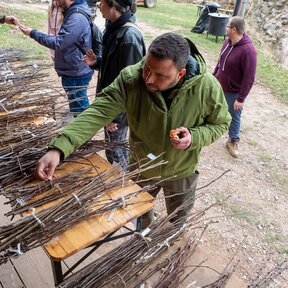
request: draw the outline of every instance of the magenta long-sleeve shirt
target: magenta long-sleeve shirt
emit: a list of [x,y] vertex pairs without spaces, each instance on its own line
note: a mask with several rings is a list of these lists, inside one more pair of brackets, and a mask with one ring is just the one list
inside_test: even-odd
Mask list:
[[257,60],[257,55],[256,50],[251,41],[248,35],[245,33],[240,41],[233,45],[230,39],[226,39],[222,47],[220,56],[216,67],[213,74],[220,82],[224,92],[239,93],[238,101],[243,103],[249,92],[255,80]]

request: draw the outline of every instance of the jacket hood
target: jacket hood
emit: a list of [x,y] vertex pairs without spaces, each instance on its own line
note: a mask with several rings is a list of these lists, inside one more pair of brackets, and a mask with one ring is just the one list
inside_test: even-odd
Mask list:
[[70,6],[69,8],[64,11],[64,18],[65,16],[66,11],[74,9],[79,9],[77,8],[81,9],[87,13],[90,18],[92,15],[92,13],[86,1],[87,0],[75,0]]

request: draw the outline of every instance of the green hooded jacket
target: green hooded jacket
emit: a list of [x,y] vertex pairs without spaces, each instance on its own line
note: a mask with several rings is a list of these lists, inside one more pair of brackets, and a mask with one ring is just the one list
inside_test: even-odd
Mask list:
[[[226,131],[230,123],[231,118],[228,112],[227,104],[220,84],[212,74],[207,72],[205,64],[200,57],[195,57],[199,64],[199,74],[185,81],[177,90],[169,110],[161,93],[152,94],[146,90],[145,83],[142,76],[142,70],[145,59],[135,65],[129,66],[122,70],[114,82],[99,93],[92,105],[66,126],[58,136],[50,143],[49,148],[55,148],[62,151],[65,158],[96,134],[97,131],[110,122],[121,112],[126,112],[130,131],[130,144],[132,149],[131,158],[132,163],[142,160],[148,161],[147,154],[156,156],[163,154],[154,161],[167,160],[168,163],[142,173],[144,177],[149,178],[159,176],[163,179],[174,176],[173,180],[184,178],[194,173],[198,165],[201,148],[212,143]],[[169,140],[169,130],[179,127],[187,127],[192,134],[192,144],[185,150],[178,150],[172,147]]]

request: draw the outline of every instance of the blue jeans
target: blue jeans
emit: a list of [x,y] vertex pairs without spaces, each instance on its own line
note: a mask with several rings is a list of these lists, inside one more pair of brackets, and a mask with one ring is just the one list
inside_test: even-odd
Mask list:
[[229,112],[232,118],[228,132],[229,136],[233,142],[235,142],[239,141],[240,137],[240,132],[241,118],[241,114],[243,109],[235,110],[234,110],[233,106],[238,97],[238,93],[232,93],[224,92],[227,103],[228,104]]
[[64,76],[60,77],[62,78],[62,85],[66,93],[68,93],[69,105],[69,107],[71,112],[79,113],[85,110],[89,105],[89,100],[87,94],[87,90],[90,80],[91,82],[92,75],[89,75],[91,76],[80,78],[76,78]]

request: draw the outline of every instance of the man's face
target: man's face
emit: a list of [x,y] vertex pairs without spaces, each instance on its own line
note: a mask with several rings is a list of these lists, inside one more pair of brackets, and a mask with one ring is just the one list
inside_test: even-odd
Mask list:
[[237,28],[233,27],[231,23],[229,22],[231,21],[229,21],[226,27],[226,33],[227,37],[228,37],[230,38],[234,33],[236,29]]
[[147,90],[152,93],[155,93],[166,90],[175,86],[179,81],[186,73],[186,69],[181,69],[179,72],[172,60],[168,59],[161,60],[156,58],[149,53],[146,57],[145,62],[143,69],[143,76],[146,86]]
[[114,6],[110,7],[107,2],[106,0],[101,0],[100,5],[100,10],[102,14],[103,17],[108,20],[113,20],[113,16],[115,12],[115,8]]
[[73,1],[71,0],[56,0],[58,4],[58,6],[64,10],[67,10],[65,9],[69,8]]

